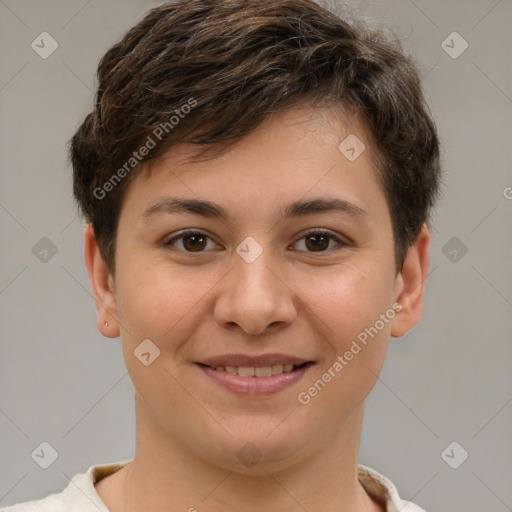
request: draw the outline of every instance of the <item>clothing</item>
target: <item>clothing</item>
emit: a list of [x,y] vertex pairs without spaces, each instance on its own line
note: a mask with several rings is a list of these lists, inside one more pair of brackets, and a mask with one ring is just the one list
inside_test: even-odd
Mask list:
[[[21,503],[1,509],[0,512],[109,512],[105,505],[95,490],[94,484],[104,478],[120,469],[132,460],[123,461],[92,466],[84,473],[76,474],[66,488],[60,493],[51,494],[44,498]],[[369,495],[378,502],[386,504],[386,512],[426,512],[412,503],[401,500],[394,484],[384,476],[372,469],[362,465],[358,465],[358,477],[359,481]]]

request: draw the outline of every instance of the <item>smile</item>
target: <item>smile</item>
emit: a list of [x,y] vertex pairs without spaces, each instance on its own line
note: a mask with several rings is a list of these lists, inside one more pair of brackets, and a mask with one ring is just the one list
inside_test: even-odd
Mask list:
[[279,364],[267,366],[243,366],[217,365],[213,366],[197,363],[196,365],[207,378],[211,382],[239,396],[266,396],[280,392],[299,382],[314,364],[310,361],[299,365],[289,364]]
[[269,377],[274,375],[278,375],[291,372],[309,363],[305,363],[302,365],[287,364],[285,365],[276,365],[260,367],[240,366],[216,366],[214,367],[210,366],[208,367],[215,371],[226,372],[232,375],[238,375],[244,377],[255,377],[259,378],[264,377]]

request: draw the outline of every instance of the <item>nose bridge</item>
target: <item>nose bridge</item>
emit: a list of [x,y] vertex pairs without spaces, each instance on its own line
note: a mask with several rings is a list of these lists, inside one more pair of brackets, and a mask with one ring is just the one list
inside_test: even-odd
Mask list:
[[292,322],[296,312],[292,292],[279,276],[279,262],[274,258],[271,250],[264,247],[249,237],[237,247],[233,260],[232,270],[228,275],[215,309],[215,314],[217,321],[225,325],[230,324],[236,324],[248,333],[255,334],[261,333],[269,326],[278,323],[286,324]]
[[271,257],[269,249],[263,254],[259,255],[254,261],[249,262],[240,257],[239,261],[236,261],[234,272],[236,280],[240,285],[236,289],[241,298],[250,296],[255,299],[259,297],[264,298],[272,302],[274,297],[279,293],[277,280],[278,282],[275,259]]
[[251,288],[253,292],[268,293],[268,288],[274,284],[269,277],[276,279],[275,273],[271,269],[277,265],[272,249],[271,250],[269,237],[264,238],[262,234],[257,240],[251,236],[246,237],[236,248],[236,255],[234,255],[233,260],[235,279],[241,283],[245,283],[245,286]]

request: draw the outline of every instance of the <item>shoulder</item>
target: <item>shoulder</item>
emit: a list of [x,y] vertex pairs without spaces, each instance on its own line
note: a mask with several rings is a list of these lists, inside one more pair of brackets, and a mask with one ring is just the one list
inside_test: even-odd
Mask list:
[[396,486],[388,478],[371,468],[358,464],[358,478],[361,484],[369,495],[386,506],[386,512],[427,512],[414,503],[400,499]]
[[119,462],[90,466],[87,471],[75,475],[71,480],[66,488],[62,492],[51,494],[43,498],[20,503],[0,509],[0,512],[108,512],[108,510],[97,493],[94,484],[98,481],[126,465],[130,461]]

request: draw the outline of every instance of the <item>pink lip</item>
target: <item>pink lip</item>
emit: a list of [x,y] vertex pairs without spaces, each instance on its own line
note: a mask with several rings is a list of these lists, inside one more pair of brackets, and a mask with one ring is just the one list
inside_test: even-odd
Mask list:
[[307,365],[290,372],[280,374],[267,377],[245,377],[231,374],[224,371],[217,371],[209,367],[198,364],[198,368],[209,378],[215,382],[238,395],[245,396],[262,396],[274,394],[291,386],[301,380],[312,364]]

